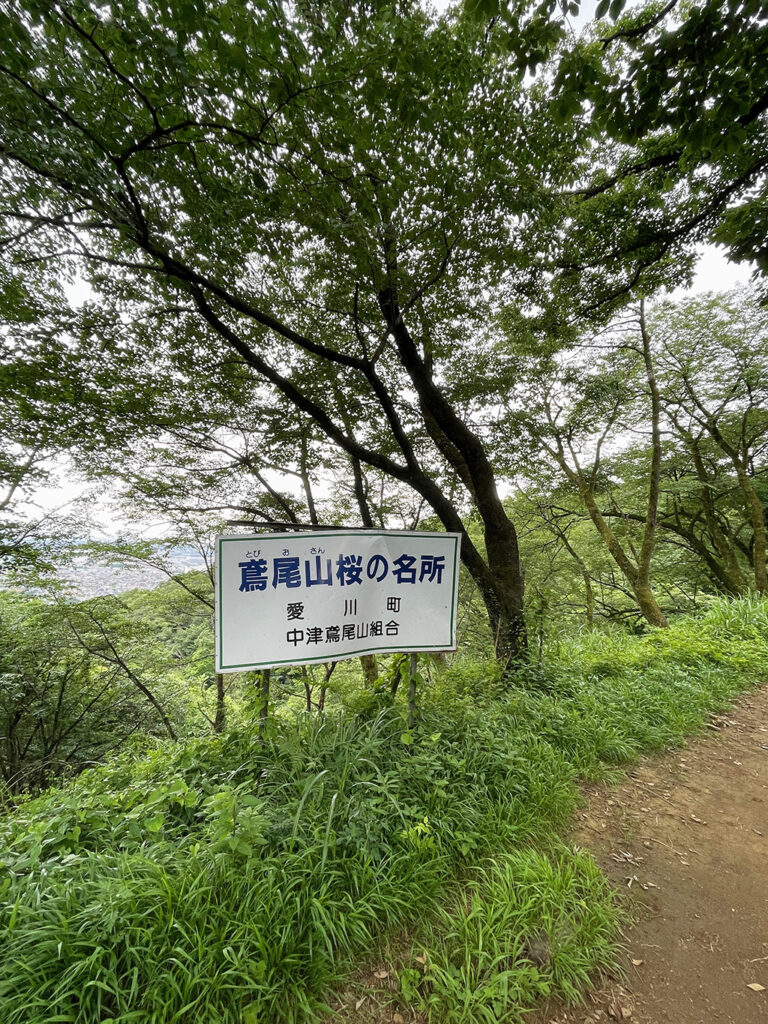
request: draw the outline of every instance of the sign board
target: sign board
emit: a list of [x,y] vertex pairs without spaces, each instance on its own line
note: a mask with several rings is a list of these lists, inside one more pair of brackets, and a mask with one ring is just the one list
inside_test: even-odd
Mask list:
[[217,539],[216,622],[216,671],[222,672],[329,661],[382,652],[437,651],[455,649],[460,534],[403,531],[349,530],[294,534],[264,534],[256,536],[222,536]]

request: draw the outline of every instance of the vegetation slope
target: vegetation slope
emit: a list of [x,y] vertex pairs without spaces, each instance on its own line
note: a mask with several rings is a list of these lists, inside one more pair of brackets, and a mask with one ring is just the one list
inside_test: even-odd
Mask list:
[[525,670],[512,681],[500,679],[495,668],[466,661],[440,671],[424,689],[415,733],[404,731],[405,708],[387,687],[347,694],[345,708],[334,713],[276,718],[260,739],[256,726],[178,744],[161,743],[147,756],[123,755],[15,808],[0,824],[0,1006],[4,1024],[130,1024],[297,1022],[321,1018],[330,992],[385,938],[404,928],[414,944],[399,967],[400,999],[440,1022],[518,1021],[522,1009],[548,993],[576,999],[593,971],[611,964],[621,920],[606,882],[586,853],[570,849],[561,837],[578,797],[578,780],[604,777],[642,753],[680,742],[740,690],[764,678],[768,659],[768,604],[749,599],[714,602],[707,614],[640,637],[591,633],[557,646],[542,664]]

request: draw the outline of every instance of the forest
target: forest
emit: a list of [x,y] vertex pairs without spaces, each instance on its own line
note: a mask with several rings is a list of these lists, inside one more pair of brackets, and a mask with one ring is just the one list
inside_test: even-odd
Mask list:
[[[626,913],[594,859],[567,839],[582,782],[612,781],[642,755],[682,743],[740,693],[765,681],[768,663],[768,21],[758,0],[561,3],[556,0],[220,0],[0,1],[0,636],[0,1021],[4,1024],[269,1024],[344,1021],[516,1022],[548,997],[575,1003],[616,960]],[[458,648],[419,656],[415,678],[404,653],[221,674],[213,659],[217,535],[353,528],[459,533]],[[731,290],[692,289],[702,245],[715,245],[752,278]],[[344,1004],[344,992],[362,965],[378,962],[388,991]],[[39,496],[68,476],[80,495],[55,507]],[[77,588],[83,565],[105,582],[91,594]]]

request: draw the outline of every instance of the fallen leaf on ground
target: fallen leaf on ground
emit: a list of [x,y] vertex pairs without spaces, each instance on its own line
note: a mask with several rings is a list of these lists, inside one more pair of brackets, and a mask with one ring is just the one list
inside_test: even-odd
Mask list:
[[758,983],[750,983],[746,986],[753,991],[758,992],[766,990],[763,986]]
[[389,977],[389,971],[385,970],[379,970],[374,972],[374,976],[378,979],[385,979]]
[[632,959],[632,964],[635,966],[639,966],[643,964],[645,962],[641,959]]
[[400,1013],[395,1013],[393,1016],[393,1024],[405,1024],[405,1019]]
[[356,1001],[355,1006],[355,1010],[358,1011],[362,1006],[365,1000],[365,996],[362,997]]

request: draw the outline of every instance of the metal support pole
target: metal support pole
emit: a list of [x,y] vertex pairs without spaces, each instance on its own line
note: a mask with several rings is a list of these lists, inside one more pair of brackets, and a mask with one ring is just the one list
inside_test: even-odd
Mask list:
[[410,680],[408,700],[408,729],[412,730],[414,726],[414,719],[416,688],[417,660],[417,652],[410,653],[409,670]]
[[270,689],[270,669],[266,668],[261,671],[261,680],[260,693],[261,701],[259,727],[259,737],[262,742],[264,735],[264,731],[268,715],[268,708]]

